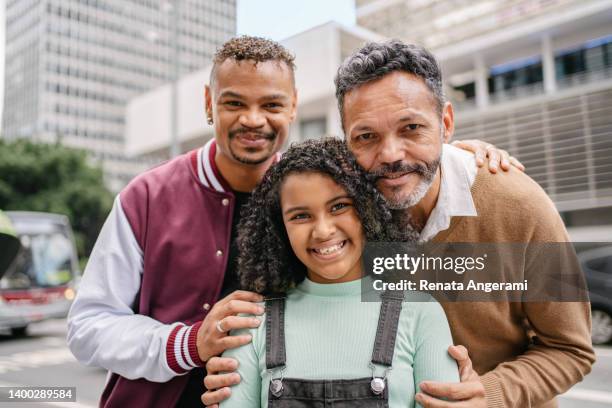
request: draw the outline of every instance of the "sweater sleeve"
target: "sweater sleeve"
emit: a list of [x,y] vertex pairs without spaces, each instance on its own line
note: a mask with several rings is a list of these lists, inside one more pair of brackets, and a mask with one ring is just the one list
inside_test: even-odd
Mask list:
[[[424,307],[424,311],[420,316],[418,325],[415,331],[415,335],[417,339],[414,360],[414,373],[415,389],[417,393],[421,391],[419,384],[423,381],[459,382],[458,368],[456,362],[452,359],[448,353],[448,347],[453,344],[452,338],[446,316],[442,308],[437,301],[433,301],[419,304]],[[421,407],[421,405],[417,403],[417,407]]]
[[[504,407],[533,407],[550,400],[566,391],[590,372],[596,357],[591,342],[590,302],[531,302],[527,301],[522,303],[523,311],[532,332],[532,341],[526,351],[514,360],[501,363],[493,370],[481,376],[481,381],[485,387],[487,406],[491,408]],[[535,203],[530,210],[533,228],[529,242],[568,242],[569,238],[561,219],[553,204],[539,187],[530,193]],[[525,267],[525,275],[531,280],[537,280],[542,271],[543,258],[534,256],[531,260],[527,260]],[[575,264],[573,271],[580,271],[575,253],[564,253],[562,262]]]
[[199,324],[188,326],[181,323],[164,324],[150,317],[134,313],[134,307],[140,287],[143,268],[143,255],[124,212],[118,196],[97,240],[78,288],[78,292],[68,316],[68,346],[78,361],[86,365],[101,367],[129,379],[144,378],[151,381],[164,382],[201,364],[195,345],[195,341]]
[[[257,352],[257,345],[261,343],[258,335],[261,331],[261,327],[257,329],[244,329],[232,331],[230,335],[238,335],[249,334],[253,335],[253,339],[249,344],[233,349],[228,349],[223,353],[223,357],[229,357],[239,361],[239,366],[237,371],[241,378],[240,383],[231,387],[231,396],[219,405],[223,408],[239,408],[248,407],[257,408],[261,407],[262,384],[262,380],[259,368],[259,356]],[[266,326],[263,322],[261,326]],[[265,322],[265,316],[262,321]]]
[[534,407],[563,393],[589,373],[595,358],[590,339],[590,311],[588,303],[564,302],[530,302],[523,305],[527,316],[536,336],[527,350],[513,361],[501,363],[493,370],[481,376],[481,382],[484,384],[488,407]]

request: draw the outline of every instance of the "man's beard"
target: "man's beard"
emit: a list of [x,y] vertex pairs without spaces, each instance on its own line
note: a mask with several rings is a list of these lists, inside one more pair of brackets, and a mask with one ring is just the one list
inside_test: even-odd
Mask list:
[[[274,153],[272,147],[270,150],[265,156],[259,159],[251,159],[247,157],[241,156],[234,151],[231,143],[234,138],[239,135],[245,133],[255,134],[269,141],[274,142],[278,136],[276,132],[271,132],[267,133],[240,128],[240,129],[233,130],[228,133],[229,139],[229,148],[231,156],[237,161],[244,164],[253,165],[257,165],[263,163],[269,159]],[[260,151],[258,149],[246,147],[245,150],[249,153],[256,153]],[[272,142],[272,146],[274,145]]]
[[420,182],[407,196],[403,197],[402,191],[405,186],[399,186],[395,188],[391,188],[390,192],[391,196],[383,195],[388,207],[392,210],[403,210],[412,207],[422,200],[431,186],[440,165],[442,152],[439,157],[431,162],[423,164],[417,163],[413,165],[400,161],[390,164],[385,164],[369,173],[376,177],[376,181],[389,173],[405,173],[412,172],[421,176]]

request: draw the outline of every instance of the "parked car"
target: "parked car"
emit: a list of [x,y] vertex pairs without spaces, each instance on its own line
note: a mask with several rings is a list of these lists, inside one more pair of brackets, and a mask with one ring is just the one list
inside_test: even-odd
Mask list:
[[76,285],[80,276],[76,249],[71,228],[67,217],[57,214],[29,212],[5,212],[12,222],[22,247],[0,282],[0,329],[9,329],[16,335],[25,334],[28,324],[51,318],[65,317],[74,298]]
[[603,247],[587,250],[578,254],[582,268],[585,274],[587,283],[589,290],[592,312],[592,338],[593,344],[604,344],[612,341],[612,246],[605,246]]

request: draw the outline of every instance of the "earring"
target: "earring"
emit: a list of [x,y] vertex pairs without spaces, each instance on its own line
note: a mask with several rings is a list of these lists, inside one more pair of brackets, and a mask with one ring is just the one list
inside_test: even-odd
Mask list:
[[208,126],[209,125],[213,125],[213,120],[212,116],[208,116],[207,119]]

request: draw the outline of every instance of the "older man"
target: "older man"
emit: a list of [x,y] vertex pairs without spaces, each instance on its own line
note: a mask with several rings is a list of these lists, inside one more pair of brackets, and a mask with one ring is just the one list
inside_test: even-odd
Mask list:
[[[419,229],[422,241],[447,242],[566,242],[568,238],[565,228],[552,202],[535,182],[517,170],[496,177],[477,169],[473,157],[447,144],[454,132],[454,114],[452,104],[445,100],[440,69],[434,57],[423,48],[396,41],[384,43],[370,43],[352,55],[340,66],[336,79],[336,93],[347,143],[361,165],[377,177],[377,185],[392,209],[404,213],[402,219]],[[590,341],[590,311],[588,303],[555,302],[551,303],[466,302],[444,304],[455,344],[463,346],[450,348],[449,353],[458,360],[462,383],[453,384],[423,382],[416,400],[425,407],[557,407],[554,397],[568,389],[590,371],[595,356]],[[208,388],[218,388],[237,380],[234,374],[211,375],[205,380]],[[209,373],[228,368],[226,359],[210,359]],[[221,392],[203,395],[203,401],[209,404],[219,401]]]

